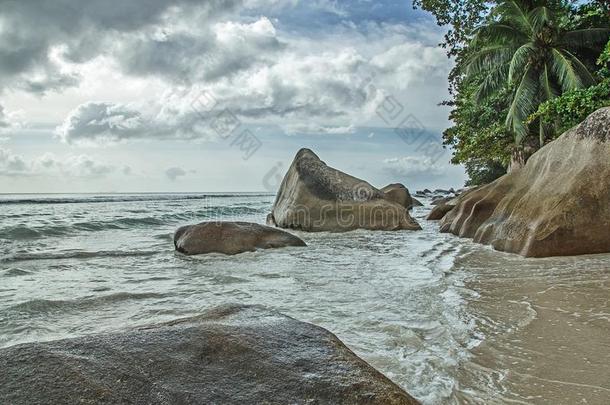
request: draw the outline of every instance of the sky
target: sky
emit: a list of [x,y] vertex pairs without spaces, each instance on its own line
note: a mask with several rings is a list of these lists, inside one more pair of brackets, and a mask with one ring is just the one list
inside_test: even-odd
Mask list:
[[410,189],[463,186],[465,178],[463,168],[450,164],[451,151],[441,147],[441,132],[449,125],[447,108],[437,105],[447,97],[447,75],[453,63],[439,46],[444,32],[429,14],[413,9],[408,1],[333,0],[108,0],[103,2],[75,0],[0,0],[0,193],[275,191],[298,149],[311,147],[326,163],[379,186],[400,181]]

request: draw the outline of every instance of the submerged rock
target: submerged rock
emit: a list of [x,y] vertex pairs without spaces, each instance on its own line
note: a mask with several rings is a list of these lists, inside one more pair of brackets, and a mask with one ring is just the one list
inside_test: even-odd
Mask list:
[[306,231],[325,231],[338,232],[358,229],[381,230],[420,230],[420,226],[409,214],[403,205],[387,200],[384,192],[364,181],[332,168],[321,161],[315,153],[308,149],[300,149],[284,178],[267,222],[283,228],[299,229]]
[[6,404],[109,404],[326,404],[418,404],[415,400],[379,372],[359,358],[331,333],[324,329],[280,314],[262,307],[229,305],[213,309],[199,316],[118,333],[104,334],[50,342],[24,344],[0,350],[0,368],[2,375],[0,398]]
[[398,183],[394,183],[386,186],[379,190],[384,193],[385,199],[391,202],[397,203],[407,209],[411,209],[413,205],[413,201],[408,189],[402,184]]
[[523,168],[512,172],[487,185],[463,194],[458,198],[456,207],[446,214],[441,223],[441,231],[472,238],[477,242],[492,245],[495,249],[533,257],[558,256],[610,252],[610,108],[602,108],[589,116],[585,121],[542,148],[531,157]]
[[199,224],[181,227],[175,232],[174,241],[176,250],[187,255],[194,255],[212,253],[221,253],[231,255],[259,249],[275,248],[293,246],[306,246],[305,242],[296,236],[276,228],[253,223],[241,222],[204,222]]

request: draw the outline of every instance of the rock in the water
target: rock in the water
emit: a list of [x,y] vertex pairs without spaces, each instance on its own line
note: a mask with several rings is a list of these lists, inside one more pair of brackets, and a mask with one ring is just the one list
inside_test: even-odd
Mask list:
[[420,201],[413,197],[411,197],[412,201],[412,207],[423,206],[423,202],[422,204]]
[[444,204],[453,199],[455,197],[451,196],[436,196],[438,197],[434,197],[431,203],[431,205],[435,206],[440,204]]
[[441,223],[441,231],[453,233],[462,237],[469,237],[480,243],[491,244],[495,249],[533,257],[559,256],[610,252],[610,108],[602,108],[589,116],[583,123],[567,132],[532,155],[523,168],[510,173],[487,185],[458,196],[457,206],[444,217]]
[[445,215],[455,207],[457,202],[455,198],[451,199],[448,199],[435,205],[429,214],[426,220],[438,220],[442,219]]
[[386,200],[396,203],[402,206],[407,209],[410,209],[413,205],[413,201],[408,189],[404,185],[399,183],[395,183],[386,186],[380,189],[384,194]]
[[418,404],[415,400],[379,372],[359,358],[331,333],[324,329],[257,306],[229,306],[214,308],[200,316],[123,332],[49,342],[23,344],[0,350],[0,368],[2,375],[0,394],[3,403],[16,405],[45,404],[323,404]]
[[296,236],[276,228],[253,223],[241,222],[204,222],[199,224],[181,227],[175,232],[174,241],[176,250],[187,255],[194,255],[212,253],[220,253],[231,255],[259,249],[275,248],[293,246],[306,246],[305,242]]
[[324,231],[339,232],[357,229],[382,230],[421,230],[419,225],[402,205],[387,200],[383,192],[364,181],[327,166],[310,149],[300,149],[284,178],[267,222],[283,228],[298,229],[305,231]]

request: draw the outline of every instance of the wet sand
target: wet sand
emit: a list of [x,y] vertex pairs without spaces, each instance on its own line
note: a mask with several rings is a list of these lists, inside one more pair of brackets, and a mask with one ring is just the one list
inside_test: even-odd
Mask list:
[[485,250],[474,249],[456,262],[456,270],[471,272],[465,287],[475,292],[468,301],[468,311],[472,312],[483,342],[472,350],[473,358],[459,369],[459,385],[453,393],[457,403],[503,404],[507,403],[530,404],[610,404],[610,255],[595,255],[575,257],[539,259],[525,259],[518,256]]

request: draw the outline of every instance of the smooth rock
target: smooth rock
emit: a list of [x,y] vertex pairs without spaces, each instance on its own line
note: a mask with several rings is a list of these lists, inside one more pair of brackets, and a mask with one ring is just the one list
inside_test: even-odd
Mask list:
[[422,204],[420,201],[413,197],[411,197],[412,201],[412,207],[423,206],[423,202]]
[[398,183],[394,183],[386,186],[379,190],[384,193],[385,200],[396,203],[407,209],[412,208],[413,204],[412,198],[410,194],[408,189],[402,184]]
[[269,222],[283,228],[297,229],[305,231],[321,231],[340,232],[358,229],[381,230],[417,230],[422,229],[402,205],[387,200],[384,193],[363,180],[357,178],[330,167],[320,160],[317,155],[308,149],[300,149],[282,182],[274,204]]
[[451,196],[437,196],[432,199],[431,205],[435,206],[440,204],[444,204],[453,199],[455,197]]
[[457,203],[455,198],[452,198],[435,205],[428,215],[426,219],[429,220],[439,220],[441,219],[456,206]]
[[306,246],[305,242],[293,234],[268,226],[253,223],[241,222],[222,222],[205,222],[195,225],[181,227],[175,232],[174,241],[176,250],[187,255],[193,255],[213,253],[220,253],[231,255],[259,249],[275,248],[293,246]]
[[610,108],[602,108],[589,116],[584,122],[568,131],[533,154],[524,167],[508,174],[489,184],[459,196],[456,207],[441,220],[441,231],[453,233],[462,237],[472,238],[477,242],[491,245],[498,250],[516,253],[529,257],[561,256],[610,252]]
[[0,402],[13,405],[54,404],[264,404],[344,404],[397,405],[418,404],[416,400],[349,350],[335,335],[320,327],[299,321],[262,307],[229,305],[212,309],[199,316],[117,333],[85,336],[73,339],[17,345],[0,350],[0,368],[2,375]]

